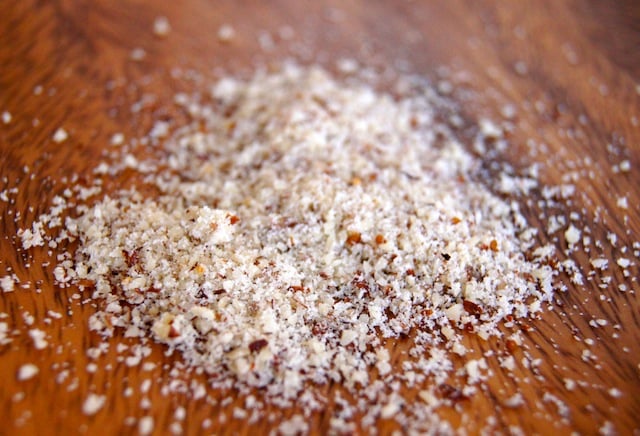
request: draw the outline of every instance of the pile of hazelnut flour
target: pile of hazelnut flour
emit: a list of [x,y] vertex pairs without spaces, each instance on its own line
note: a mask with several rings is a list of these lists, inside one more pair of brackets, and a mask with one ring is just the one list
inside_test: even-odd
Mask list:
[[[327,401],[315,387],[337,381],[355,398],[344,404],[331,424],[346,427],[353,410],[360,408],[367,424],[384,417],[428,423],[442,397],[436,389],[454,372],[453,358],[466,353],[462,338],[469,333],[485,338],[500,334],[500,323],[532,315],[553,295],[552,279],[556,272],[541,257],[549,255],[549,249],[534,249],[534,231],[520,213],[517,202],[496,195],[502,189],[515,189],[519,179],[503,177],[493,190],[479,182],[481,162],[464,149],[446,123],[438,119],[430,89],[400,80],[393,93],[384,93],[363,82],[336,80],[321,68],[285,65],[277,72],[260,72],[248,81],[225,77],[212,87],[210,98],[195,99],[180,93],[175,100],[194,121],[180,127],[159,122],[150,134],[160,157],[137,160],[132,154],[97,168],[97,173],[115,174],[124,169],[137,171],[159,194],[150,197],[132,187],[89,202],[80,200],[86,189],[74,194],[76,204],[64,224],[63,237],[80,242],[76,251],[54,269],[57,283],[87,286],[99,308],[91,318],[90,328],[108,337],[116,333],[152,339],[178,351],[189,365],[211,374],[211,387],[262,388],[264,403],[286,406],[294,403],[309,412]],[[471,395],[489,371],[484,360],[469,360],[461,367],[467,382],[460,395]],[[53,220],[51,213],[21,233],[24,247],[46,243],[48,237],[39,231]],[[411,347],[398,363],[391,361],[388,345],[399,337],[410,337]],[[401,396],[403,386],[422,386],[412,405]],[[304,422],[292,420],[290,428],[305,430]]]

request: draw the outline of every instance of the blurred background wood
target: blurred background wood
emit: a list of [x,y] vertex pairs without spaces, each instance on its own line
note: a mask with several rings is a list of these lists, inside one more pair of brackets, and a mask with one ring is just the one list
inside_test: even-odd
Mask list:
[[[200,433],[204,419],[212,419],[208,433],[263,433],[296,410],[273,410],[273,422],[267,424],[232,418],[233,408],[245,399],[233,391],[210,393],[215,399],[233,398],[229,405],[212,404],[183,395],[165,395],[159,390],[169,377],[163,349],[155,345],[149,359],[160,364],[152,370],[125,366],[112,345],[106,357],[108,364],[88,373],[85,350],[101,341],[86,329],[92,306],[74,298],[75,289],[56,289],[45,251],[21,252],[16,230],[43,211],[72,174],[88,174],[108,146],[112,133],[123,132],[128,139],[146,134],[154,117],[175,116],[162,110],[178,90],[192,90],[220,71],[247,74],[256,63],[270,63],[289,57],[330,66],[340,57],[351,57],[377,67],[388,65],[455,84],[452,99],[457,102],[468,120],[501,119],[501,109],[508,103],[518,109],[510,147],[499,157],[519,168],[539,162],[541,179],[548,185],[561,184],[568,171],[593,171],[593,178],[582,177],[575,183],[582,195],[564,205],[562,212],[577,211],[591,227],[593,240],[604,240],[611,230],[620,236],[616,247],[606,245],[601,254],[615,266],[621,247],[640,240],[640,128],[640,2],[586,0],[501,2],[497,0],[424,2],[418,1],[223,1],[189,0],[174,2],[87,0],[3,0],[0,7],[0,111],[11,112],[12,122],[0,125],[0,190],[19,187],[14,203],[1,202],[0,277],[8,267],[30,288],[0,295],[0,312],[8,313],[7,323],[20,331],[9,345],[0,346],[0,369],[6,378],[0,385],[0,416],[5,434],[135,433],[135,418],[153,416],[157,433],[168,433],[178,406],[184,406],[187,418],[179,424],[186,434]],[[522,379],[512,379],[498,366],[488,389],[440,414],[472,434],[486,427],[507,433],[513,425],[528,433],[574,430],[589,435],[609,425],[623,435],[640,429],[640,343],[637,281],[626,280],[628,292],[617,290],[624,279],[620,271],[612,267],[610,284],[600,288],[601,276],[593,276],[582,288],[570,285],[528,333],[516,359],[543,359],[534,373],[522,369]],[[35,351],[26,332],[25,310],[36,318],[35,326],[47,332],[50,348]],[[106,407],[90,418],[80,411],[89,391],[107,395]],[[541,238],[563,248],[563,239],[546,233],[546,220],[539,219],[535,203],[527,211],[529,219],[541,229]],[[333,405],[329,403],[326,410],[308,417],[312,429],[319,434],[326,433]],[[14,377],[18,368],[25,362],[38,364],[41,372],[32,380],[20,382]],[[153,21],[166,15],[173,30],[164,38],[153,34]],[[505,343],[471,341],[476,351],[504,352]],[[222,24],[232,24],[237,34],[230,42],[218,41],[217,32]],[[520,391],[527,404],[519,409],[504,408],[505,400]],[[71,137],[61,145],[50,140],[57,127],[64,127]],[[626,158],[632,165],[629,173],[614,173],[614,166]],[[66,315],[43,325],[49,309]],[[149,108],[132,114],[130,105],[143,100]],[[592,319],[607,319],[609,324],[599,329],[588,325]],[[623,212],[616,204],[620,196],[627,196],[629,209]],[[564,412],[544,394],[550,394],[569,407]],[[398,427],[382,420],[379,427],[383,434]],[[131,51],[142,48],[147,56],[132,61]],[[572,390],[566,389],[566,380],[586,381]],[[528,140],[538,144],[538,156],[532,159]],[[153,380],[149,392],[139,392],[142,381]],[[580,264],[588,266],[590,255],[576,254]],[[626,253],[636,264],[629,270],[638,277],[638,259]],[[589,349],[598,359],[584,359],[584,349]],[[392,345],[397,356],[402,352],[403,343]],[[131,397],[122,395],[127,387],[134,387]],[[114,187],[135,180],[114,180]],[[112,343],[135,344],[120,337]],[[193,374],[189,377],[204,383],[205,377]],[[610,388],[617,388],[623,395],[611,395]]]

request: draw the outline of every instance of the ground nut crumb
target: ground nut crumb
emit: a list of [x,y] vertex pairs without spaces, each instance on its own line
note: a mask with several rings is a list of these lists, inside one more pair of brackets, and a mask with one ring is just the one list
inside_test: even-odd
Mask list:
[[[105,298],[112,291],[104,274],[121,289],[127,302],[141,310],[131,319],[129,306],[107,307],[108,314],[181,351],[189,364],[236,379],[238,383],[254,386],[271,385],[271,393],[286,399],[297,398],[305,380],[324,381],[331,374],[340,374],[348,386],[366,385],[368,365],[375,366],[382,375],[391,372],[384,354],[367,365],[362,350],[378,329],[384,337],[396,337],[426,319],[438,325],[468,330],[471,319],[482,313],[483,321],[472,329],[484,338],[492,334],[503,313],[535,313],[551,295],[550,274],[518,255],[522,250],[511,216],[520,212],[471,180],[478,164],[442,125],[445,141],[436,148],[429,129],[434,128],[433,108],[427,99],[408,96],[395,100],[364,85],[344,86],[321,69],[287,66],[279,73],[259,75],[247,82],[226,78],[213,87],[213,94],[225,103],[220,113],[208,109],[204,134],[196,124],[184,127],[163,144],[179,177],[160,173],[152,180],[163,194],[158,198],[132,202],[129,194],[101,201],[70,222],[82,243],[76,258],[84,268],[58,272],[58,282],[72,276],[102,284]],[[468,379],[474,383],[482,378],[483,360],[467,364]],[[493,140],[502,133],[486,119],[482,130]],[[499,302],[493,296],[495,282],[508,286]],[[485,218],[483,227],[472,226],[476,207]],[[467,270],[481,266],[487,277],[469,277]],[[110,330],[94,317],[93,328],[108,335]],[[452,330],[448,346],[463,354]],[[393,307],[403,308],[392,321],[385,313]],[[540,290],[533,289],[523,277],[535,277]],[[452,184],[453,176],[463,173],[467,182]],[[425,333],[421,340],[425,345],[435,340]],[[290,363],[274,367],[275,358]],[[340,365],[332,363],[332,355],[340,356]],[[380,135],[387,137],[383,145],[376,138]],[[535,300],[526,305],[519,303],[531,297]],[[441,281],[455,285],[443,289]],[[197,338],[204,346],[192,347]],[[487,242],[469,244],[469,239]],[[103,238],[107,227],[111,236]]]
[[141,418],[140,419],[138,425],[138,431],[139,435],[144,436],[148,435],[152,433],[154,428],[154,421],[153,417],[149,416],[145,416]]
[[84,414],[89,416],[94,415],[101,409],[102,409],[106,402],[106,396],[102,395],[98,395],[91,392],[86,398],[82,406],[82,411]]
[[156,36],[163,37],[167,36],[171,30],[171,26],[169,21],[167,17],[163,16],[159,16],[154,20],[153,25],[153,32]]
[[67,140],[68,136],[68,134],[64,128],[58,128],[54,133],[52,137],[53,141],[57,143],[61,143]]
[[28,380],[36,376],[39,372],[39,368],[33,364],[28,363],[24,364],[18,369],[17,378],[18,381],[23,381]]
[[5,276],[0,279],[0,286],[2,289],[2,291],[6,293],[15,291],[14,290],[15,284],[14,278],[11,276]]
[[[78,240],[79,248],[52,269],[58,286],[78,285],[97,308],[89,320],[90,329],[108,338],[120,330],[127,337],[150,338],[180,353],[188,367],[211,376],[210,388],[259,388],[265,404],[287,407],[295,402],[308,412],[327,400],[312,387],[337,381],[362,404],[374,403],[367,419],[406,419],[409,412],[421,417],[418,422],[437,422],[434,414],[424,415],[397,394],[402,386],[415,386],[426,379],[445,380],[457,369],[467,384],[421,391],[422,405],[431,408],[470,397],[491,374],[484,358],[458,362],[468,351],[462,338],[469,334],[485,339],[502,335],[498,326],[534,315],[553,297],[556,268],[553,246],[534,247],[533,229],[521,214],[517,199],[539,185],[533,176],[522,177],[506,172],[497,176],[493,190],[482,182],[482,162],[470,153],[447,124],[438,120],[436,92],[422,82],[399,77],[393,93],[383,93],[363,80],[343,83],[321,68],[285,64],[278,70],[259,71],[252,79],[222,78],[210,88],[210,95],[176,95],[175,104],[189,113],[193,121],[179,127],[163,121],[156,122],[145,139],[156,147],[158,154],[142,158],[131,150],[135,139],[113,134],[110,150],[121,158],[112,164],[101,163],[99,175],[139,172],[158,195],[150,196],[132,186],[100,199],[99,185],[64,196],[80,203],[64,223],[64,236],[51,241]],[[506,140],[507,132],[486,118],[477,129],[480,148]],[[344,399],[334,398],[346,411],[330,419],[333,430],[353,431],[354,408]],[[564,217],[556,217],[551,224],[564,234],[568,247],[580,242],[582,233]],[[391,361],[385,342],[410,337],[411,349],[400,363]],[[24,250],[51,242],[38,225],[22,231]],[[176,381],[159,389],[163,392],[187,391],[196,399],[205,398],[209,387],[201,384],[185,386]],[[144,364],[145,351],[118,347],[119,361],[130,367]],[[298,414],[278,427],[283,435],[309,431],[303,416]],[[107,398],[91,393],[83,405],[83,413],[92,415],[102,408]],[[155,429],[152,416],[138,420],[138,432],[146,435]],[[235,418],[255,419],[252,406],[233,409]],[[218,38],[225,43],[234,37],[234,28],[227,24],[219,29]],[[341,62],[345,75],[356,76],[358,64]],[[511,371],[517,366],[513,357],[502,359],[503,367]],[[522,396],[506,400],[507,407],[520,407]],[[141,394],[151,390],[150,378],[140,388]],[[143,60],[145,52],[140,50],[132,59]],[[174,418],[184,420],[184,408]]]
[[228,43],[229,42],[234,38],[236,34],[235,30],[232,26],[228,24],[223,24],[218,30],[218,34],[217,32],[218,39],[222,42]]
[[28,333],[32,340],[34,345],[34,349],[41,350],[48,346],[48,342],[45,338],[46,336],[45,332],[39,329],[35,328],[29,330]]

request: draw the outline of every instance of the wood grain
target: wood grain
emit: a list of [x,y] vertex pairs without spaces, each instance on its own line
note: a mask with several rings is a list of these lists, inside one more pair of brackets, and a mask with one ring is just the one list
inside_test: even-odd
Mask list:
[[[28,288],[0,295],[0,312],[8,314],[7,323],[18,331],[10,344],[0,347],[0,370],[6,379],[0,386],[2,434],[135,433],[134,419],[152,415],[158,435],[169,431],[176,407],[185,407],[188,417],[179,424],[185,434],[201,434],[205,418],[213,423],[206,433],[265,433],[296,410],[270,409],[272,421],[254,423],[232,418],[233,407],[243,404],[245,396],[233,391],[209,393],[217,404],[179,394],[164,395],[161,389],[177,356],[164,356],[162,347],[153,345],[149,360],[159,364],[152,371],[126,365],[115,351],[115,344],[136,344],[118,336],[95,372],[87,372],[86,349],[102,341],[86,329],[93,303],[74,298],[76,288],[60,289],[52,284],[52,268],[45,250],[22,251],[16,235],[18,229],[44,211],[72,174],[87,175],[108,148],[111,134],[122,131],[128,138],[144,135],[156,117],[178,117],[164,109],[178,90],[194,90],[219,71],[247,74],[256,63],[276,62],[288,56],[329,65],[338,57],[349,56],[378,67],[389,65],[438,80],[444,77],[455,85],[452,96],[471,126],[479,118],[501,119],[500,109],[512,103],[518,111],[509,139],[511,146],[496,158],[521,169],[538,162],[541,181],[556,186],[572,171],[582,174],[575,182],[579,195],[558,205],[558,214],[576,213],[603,247],[572,255],[588,272],[590,257],[609,258],[609,270],[588,276],[584,286],[574,286],[563,276],[567,291],[559,293],[552,307],[529,325],[524,345],[514,352],[518,365],[515,378],[496,365],[491,383],[473,398],[440,411],[442,417],[473,434],[484,428],[507,433],[513,425],[527,433],[576,432],[593,435],[608,422],[622,435],[640,431],[640,317],[638,310],[638,258],[621,248],[640,240],[640,88],[640,4],[636,2],[587,0],[508,2],[493,1],[389,2],[364,0],[313,2],[204,1],[163,2],[90,0],[2,1],[0,18],[0,111],[10,111],[12,122],[0,125],[0,190],[18,187],[10,202],[1,202],[0,270],[12,270]],[[536,201],[541,195],[535,192],[526,208],[527,218],[540,229],[540,240],[566,249],[561,233],[548,235]],[[35,325],[47,332],[50,348],[34,350],[23,313],[34,315]],[[107,395],[107,406],[91,418],[82,414],[81,406],[89,391]],[[325,434],[335,405],[329,402],[324,410],[307,418],[315,434]],[[506,353],[505,342],[468,339],[475,352]],[[16,370],[25,362],[37,363],[41,372],[31,380],[20,382],[15,379]],[[155,16],[168,16],[173,31],[164,39],[151,32]],[[230,43],[220,43],[215,34],[223,23],[232,23],[238,34]],[[525,407],[505,408],[505,400],[518,391],[525,397]],[[631,277],[625,278],[615,261],[622,256],[632,258]],[[71,136],[63,145],[51,141],[52,133],[62,125]],[[272,50],[262,50],[258,41],[265,31],[277,42]],[[631,164],[631,172],[615,173],[613,167],[626,158]],[[294,38],[284,42],[277,32],[284,26],[293,28]],[[402,428],[388,421],[378,422],[381,434]],[[142,100],[149,101],[148,109],[131,114],[131,105]],[[407,343],[388,344],[397,361]],[[148,53],[142,61],[133,61],[129,55],[137,47]],[[113,181],[113,187],[136,182],[130,175]],[[44,324],[49,309],[65,315]],[[627,196],[629,207],[626,211],[616,205],[620,196]],[[149,392],[139,392],[143,380],[153,380]],[[541,361],[534,370],[522,368],[522,362]],[[606,240],[610,231],[619,235],[615,247]],[[549,395],[566,404],[568,411],[559,410]],[[595,328],[588,322],[598,318],[609,324]],[[186,378],[204,383],[206,377],[193,373]],[[566,379],[581,382],[572,390],[566,389]],[[331,393],[342,388],[333,385],[321,388]],[[620,389],[622,397],[611,396],[610,388]],[[122,396],[128,386],[133,387],[132,396]],[[585,348],[596,358],[585,358]]]

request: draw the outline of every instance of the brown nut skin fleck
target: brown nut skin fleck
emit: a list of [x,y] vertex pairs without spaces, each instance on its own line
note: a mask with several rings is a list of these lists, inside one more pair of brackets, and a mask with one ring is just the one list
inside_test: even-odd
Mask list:
[[490,241],[489,247],[493,252],[497,252],[499,251],[498,246],[498,244],[496,240],[494,239]]
[[455,402],[462,401],[468,398],[463,394],[461,389],[455,387],[445,383],[439,386],[439,391],[443,397]]
[[361,242],[361,234],[358,232],[348,232],[346,243],[349,245],[354,245]]
[[265,339],[259,339],[250,343],[248,347],[249,347],[250,352],[254,353],[258,353],[260,351],[268,345],[268,341]]
[[137,248],[129,252],[126,250],[122,250],[122,253],[125,259],[126,264],[129,268],[134,267],[138,264],[140,260],[139,256],[140,248]]
[[505,344],[507,351],[512,354],[518,349],[518,346],[516,342],[510,339],[508,339]]
[[171,325],[170,328],[168,336],[170,338],[175,338],[180,337],[180,332]]
[[478,315],[482,313],[483,311],[482,307],[475,303],[469,300],[463,300],[463,306],[466,312],[473,315]]

